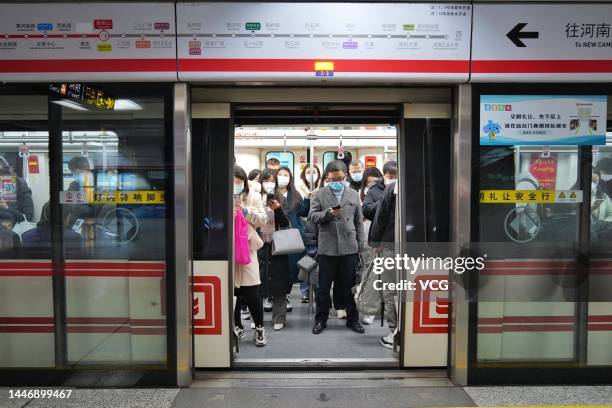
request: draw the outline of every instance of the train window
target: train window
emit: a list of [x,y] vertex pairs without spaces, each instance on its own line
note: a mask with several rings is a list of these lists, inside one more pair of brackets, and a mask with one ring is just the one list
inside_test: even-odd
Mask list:
[[287,167],[290,169],[294,169],[295,158],[293,152],[281,151],[268,151],[265,156],[265,162],[272,158],[279,160],[281,167]]
[[50,232],[51,226],[48,209],[42,205],[49,202],[49,168],[47,112],[47,96],[43,94],[25,94],[28,90],[22,90],[24,94],[0,95],[0,300],[0,317],[0,343],[3,351],[0,355],[0,367],[22,367],[27,366],[54,367],[53,299]]
[[170,217],[166,203],[170,177],[166,142],[171,136],[167,131],[163,96],[128,94],[118,87],[103,87],[115,97],[115,108],[111,110],[62,104],[62,173],[63,183],[60,199],[64,229],[64,246],[66,262],[66,299],[68,328],[67,360],[72,363],[83,364],[105,362],[164,362],[166,358],[166,302],[165,293],[167,226]]

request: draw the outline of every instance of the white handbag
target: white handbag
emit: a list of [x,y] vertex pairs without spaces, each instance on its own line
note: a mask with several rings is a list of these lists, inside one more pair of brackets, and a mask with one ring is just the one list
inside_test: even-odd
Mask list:
[[305,251],[305,247],[299,230],[294,228],[289,228],[276,231],[272,234],[272,255],[283,255],[301,253]]

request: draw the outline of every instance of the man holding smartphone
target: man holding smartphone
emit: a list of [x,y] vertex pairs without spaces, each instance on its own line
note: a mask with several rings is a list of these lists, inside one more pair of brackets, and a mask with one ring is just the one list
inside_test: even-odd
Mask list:
[[346,326],[356,333],[364,333],[364,329],[360,324],[353,295],[351,290],[355,280],[355,275],[359,260],[358,254],[363,245],[363,218],[360,202],[359,193],[346,186],[346,165],[341,160],[334,160],[327,165],[326,172],[329,184],[315,192],[312,199],[308,220],[318,225],[319,231],[318,237],[319,279],[316,295],[316,309],[315,324],[312,330],[312,334],[319,334],[325,329],[331,305],[330,289],[333,281],[335,290],[340,290],[346,303],[347,319]]

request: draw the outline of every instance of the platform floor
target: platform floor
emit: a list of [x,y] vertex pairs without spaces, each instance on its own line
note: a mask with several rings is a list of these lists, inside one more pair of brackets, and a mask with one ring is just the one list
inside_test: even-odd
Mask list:
[[74,389],[70,399],[9,399],[8,389],[0,387],[0,408],[8,408],[60,408],[221,408],[371,408],[445,407],[494,406],[500,407],[521,406],[612,406],[612,386],[541,386],[519,387],[456,387],[449,383],[442,373],[422,372],[378,372],[325,372],[295,373],[251,372],[247,375],[234,372],[212,372],[199,375],[191,388],[183,389]]

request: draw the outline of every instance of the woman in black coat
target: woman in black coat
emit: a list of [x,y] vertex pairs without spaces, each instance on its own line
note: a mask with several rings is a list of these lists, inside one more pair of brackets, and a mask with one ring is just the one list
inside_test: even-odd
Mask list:
[[272,255],[272,236],[273,232],[290,226],[288,218],[275,194],[277,186],[276,176],[268,169],[263,169],[259,181],[262,185],[262,199],[269,221],[259,229],[264,245],[258,252],[261,285],[260,289],[262,296],[272,302],[272,319],[275,330],[281,330],[286,323],[287,305],[287,296],[290,284],[288,255]]

